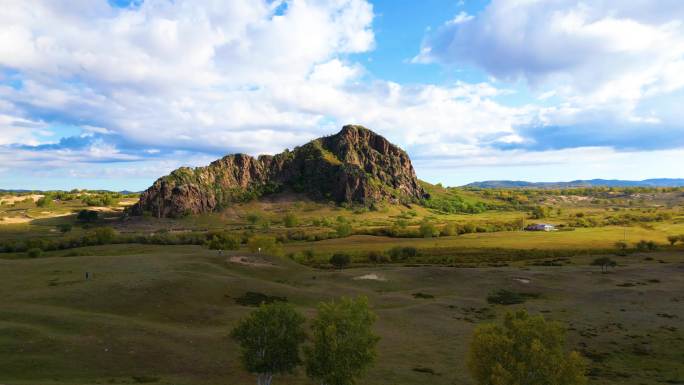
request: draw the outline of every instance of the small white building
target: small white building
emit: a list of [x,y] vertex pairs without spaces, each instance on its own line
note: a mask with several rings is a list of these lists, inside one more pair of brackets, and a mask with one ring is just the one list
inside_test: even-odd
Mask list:
[[553,231],[555,230],[555,226],[550,224],[532,224],[534,225],[530,225],[525,228],[526,231]]

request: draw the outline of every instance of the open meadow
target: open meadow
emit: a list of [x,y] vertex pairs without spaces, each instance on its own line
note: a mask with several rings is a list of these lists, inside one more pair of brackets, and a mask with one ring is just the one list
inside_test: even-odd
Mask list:
[[[568,327],[569,347],[578,350],[590,361],[590,384],[675,384],[684,382],[684,290],[684,256],[682,251],[620,257],[619,266],[604,275],[585,258],[577,258],[562,266],[532,266],[522,262],[499,268],[459,268],[439,266],[361,266],[340,271],[312,269],[282,258],[259,256],[243,252],[222,253],[195,246],[114,245],[85,248],[84,256],[10,260],[0,260],[0,294],[4,300],[0,312],[0,375],[4,384],[125,384],[144,383],[167,384],[252,384],[254,378],[239,367],[236,344],[227,336],[234,323],[250,311],[249,292],[284,298],[310,317],[317,302],[341,296],[366,295],[379,318],[374,330],[381,337],[377,363],[361,381],[366,384],[473,384],[465,369],[464,359],[475,324],[500,319],[507,310],[522,307],[551,319],[563,321]],[[487,296],[500,289],[535,295],[524,303],[509,306],[488,303]],[[308,384],[300,369],[299,374],[275,379],[280,384]],[[93,274],[86,282],[84,273]]]
[[[367,296],[378,320],[373,329],[380,338],[377,362],[361,379],[362,384],[475,384],[466,369],[465,359],[476,324],[502,320],[506,312],[520,308],[563,323],[568,329],[568,348],[580,352],[587,361],[589,384],[684,384],[684,242],[667,237],[684,233],[680,191],[630,196],[592,203],[581,198],[533,197],[534,203],[517,209],[500,206],[481,192],[461,191],[460,196],[492,205],[476,213],[452,212],[422,206],[346,207],[285,196],[238,204],[219,213],[180,218],[128,217],[123,207],[135,201],[135,196],[119,198],[107,205],[87,204],[84,197],[53,201],[42,208],[24,198],[0,205],[0,216],[25,219],[0,221],[0,240],[5,248],[0,256],[0,384],[80,384],[252,384],[255,379],[240,366],[237,344],[228,336],[233,326],[263,301],[287,301],[311,319],[319,302],[343,297]],[[293,375],[275,377],[274,384],[309,384],[302,368]],[[352,264],[333,270],[327,260],[336,252],[350,255]],[[553,223],[559,231],[521,231],[523,223]],[[605,273],[592,263],[599,256],[609,256],[617,264]],[[237,247],[212,247],[211,241],[237,235]],[[502,304],[495,295],[514,296],[513,304]],[[253,239],[270,240],[259,253]],[[543,218],[533,218],[540,205],[546,212]],[[82,212],[97,212],[88,219]]]

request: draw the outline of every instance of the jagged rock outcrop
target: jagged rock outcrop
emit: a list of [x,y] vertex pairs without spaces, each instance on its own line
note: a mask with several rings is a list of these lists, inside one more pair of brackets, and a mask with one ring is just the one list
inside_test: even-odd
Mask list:
[[159,179],[141,195],[140,201],[132,207],[131,214],[138,215],[148,211],[155,216],[172,217],[216,211],[232,203],[250,200],[266,194],[289,190],[306,193],[314,199],[328,200],[369,205],[379,201],[402,202],[415,202],[427,196],[420,185],[408,155],[383,137],[361,126],[347,125],[338,134],[314,140],[291,151],[287,150],[274,156],[263,155],[256,158],[243,154],[229,155],[204,167],[193,168],[182,167]]

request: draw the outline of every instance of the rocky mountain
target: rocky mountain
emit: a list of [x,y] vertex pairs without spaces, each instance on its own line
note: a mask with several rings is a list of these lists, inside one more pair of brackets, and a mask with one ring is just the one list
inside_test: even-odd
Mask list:
[[233,203],[251,200],[267,194],[285,191],[292,191],[305,193],[314,199],[370,205],[379,201],[400,202],[415,202],[428,196],[419,183],[407,153],[381,136],[362,126],[347,125],[337,134],[316,139],[291,151],[287,150],[274,156],[262,155],[257,158],[243,154],[228,155],[204,167],[192,168],[182,167],[159,179],[141,195],[140,201],[132,207],[131,214],[138,215],[147,212],[155,216],[172,217],[216,211]]
[[680,187],[684,186],[684,179],[675,179],[662,178],[658,179],[648,179],[639,181],[595,179],[587,180],[578,180],[566,182],[539,182],[511,181],[505,180],[476,182],[465,185],[464,187],[485,188],[531,188],[548,189],[571,188],[602,187]]

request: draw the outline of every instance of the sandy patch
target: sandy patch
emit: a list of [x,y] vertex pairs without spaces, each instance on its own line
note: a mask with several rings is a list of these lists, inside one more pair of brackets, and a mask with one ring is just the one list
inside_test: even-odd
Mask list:
[[228,258],[228,262],[249,266],[254,267],[274,267],[276,266],[272,263],[262,259],[254,257],[238,256],[232,256]]
[[5,217],[0,219],[0,225],[14,224],[18,224],[27,223],[33,220],[33,218],[25,217]]
[[526,278],[518,277],[512,279],[515,281],[523,284],[527,284],[531,283],[531,280]]
[[23,201],[24,200],[28,198],[32,199],[34,202],[43,197],[45,195],[37,194],[30,194],[32,195],[16,196],[8,196],[0,197],[0,204],[12,204]]
[[366,280],[383,281],[387,281],[387,279],[383,277],[376,274],[368,274],[360,276],[354,278],[354,280]]
[[6,217],[0,218],[0,225],[5,224],[16,224],[27,223],[37,219],[53,218],[66,216],[73,215],[70,213],[64,213],[56,214],[48,212],[43,212],[52,215],[49,215],[38,217],[21,216],[15,217]]

